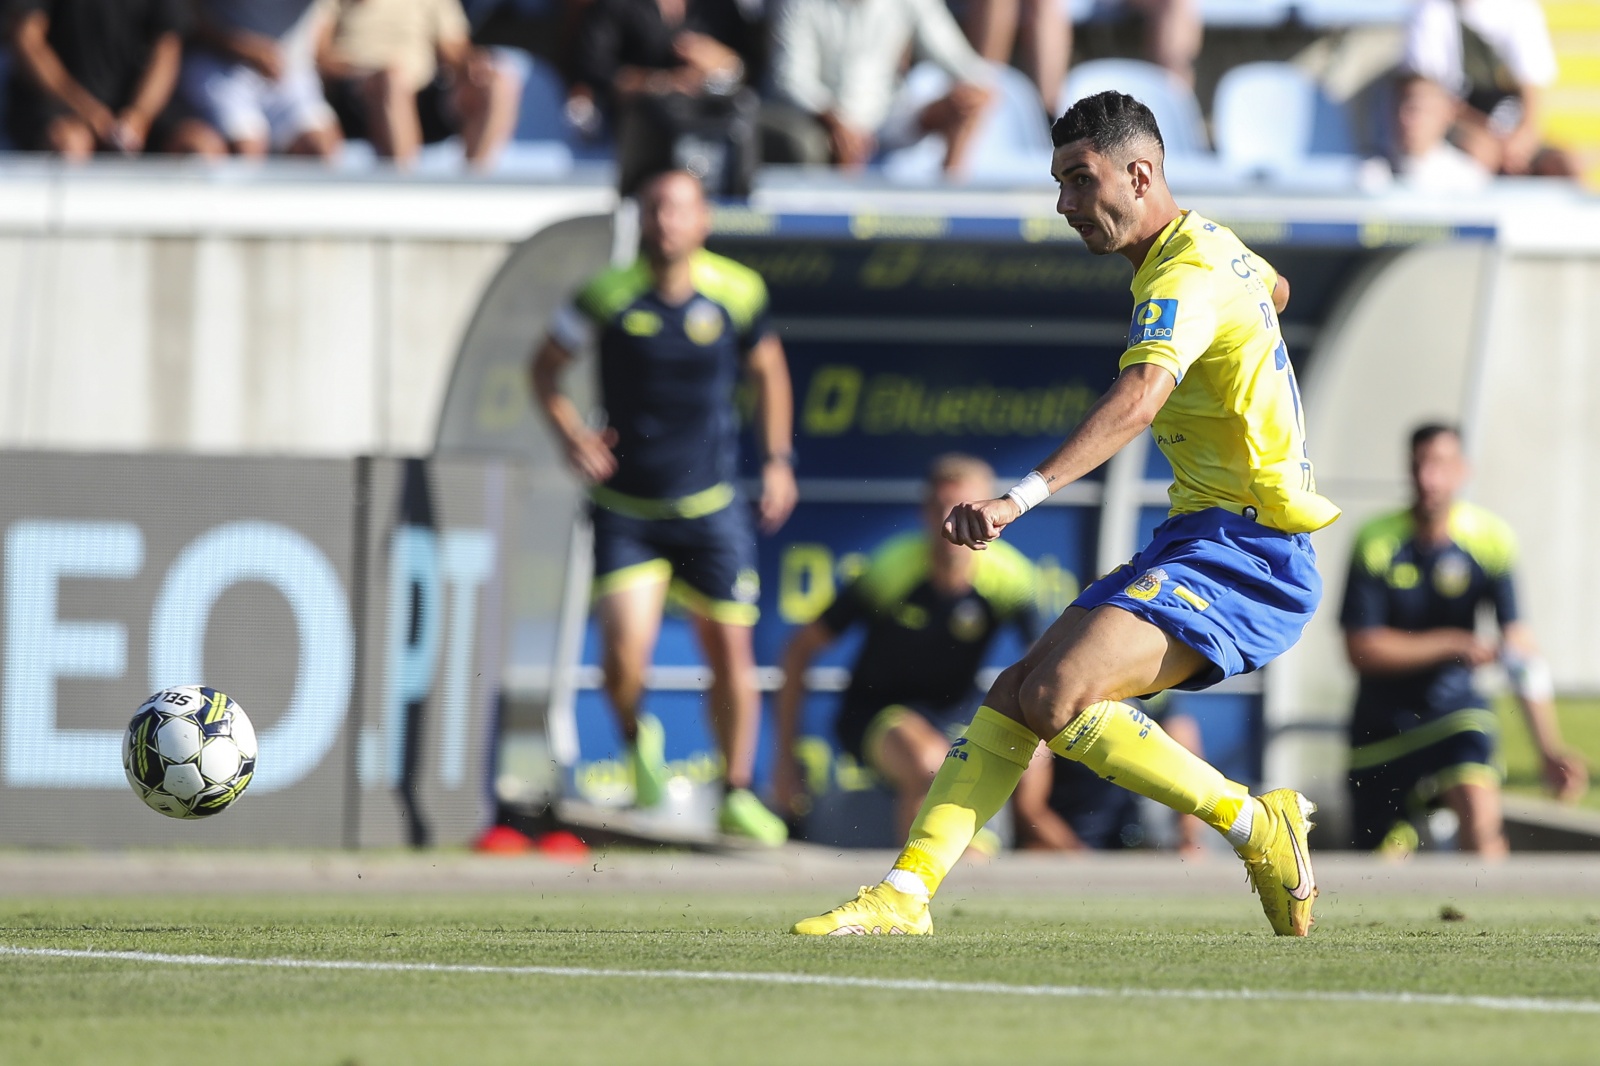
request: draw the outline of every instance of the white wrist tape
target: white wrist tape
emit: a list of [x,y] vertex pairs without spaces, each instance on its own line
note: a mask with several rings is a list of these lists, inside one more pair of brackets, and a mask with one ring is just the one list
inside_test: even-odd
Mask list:
[[1554,698],[1553,675],[1547,662],[1540,657],[1507,661],[1506,667],[1513,689],[1524,700],[1530,702],[1546,702]]
[[1019,516],[1045,500],[1052,494],[1044,477],[1035,469],[1005,493],[1005,497],[1013,501],[1019,507]]

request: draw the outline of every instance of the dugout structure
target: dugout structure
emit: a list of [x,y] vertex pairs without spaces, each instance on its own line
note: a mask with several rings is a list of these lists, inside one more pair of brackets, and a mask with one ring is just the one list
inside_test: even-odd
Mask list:
[[[920,479],[931,456],[956,449],[988,459],[1005,482],[1020,475],[1058,443],[1112,379],[1128,333],[1130,267],[1121,257],[1092,257],[1041,195],[777,189],[717,210],[713,248],[762,272],[794,376],[801,503],[784,530],[760,544],[761,612],[755,643],[769,705],[786,636],[817,614],[882,539],[916,526]],[[1465,402],[1440,368],[1472,361],[1472,306],[1491,277],[1496,224],[1490,215],[1441,214],[1417,203],[1407,212],[1230,198],[1185,201],[1234,230],[1290,279],[1295,293],[1282,324],[1310,409],[1312,446],[1323,485],[1353,513],[1319,541],[1330,601],[1340,595],[1345,535],[1396,483],[1388,443],[1400,439],[1410,407],[1450,415]],[[529,415],[513,418],[523,365],[504,356],[525,351],[561,298],[608,258],[631,256],[633,233],[625,210],[616,217],[564,222],[522,246],[495,280],[464,345],[440,431],[440,448],[509,449],[560,462]],[[612,723],[599,691],[597,632],[586,620],[587,544],[576,491],[559,499],[574,517],[559,617],[513,642],[510,689],[518,700],[549,709],[550,735],[568,798],[604,807],[626,804],[629,787]],[[1039,567],[1042,622],[1063,609],[1085,583],[1125,561],[1165,515],[1169,469],[1146,436],[1105,467],[1062,492],[1006,534]],[[1253,783],[1336,775],[1338,718],[1307,707],[1306,694],[1339,669],[1327,656],[1327,633],[1311,634],[1318,653],[1200,694],[1171,694],[1171,702],[1199,719],[1209,758],[1232,777]],[[809,675],[802,758],[822,801],[808,828],[812,838],[837,843],[892,845],[888,807],[871,774],[834,752],[828,722],[858,642],[847,638],[830,649]],[[1381,381],[1350,381],[1373,354],[1371,305],[1382,305],[1419,270],[1458,293],[1457,335],[1416,345],[1419,383],[1374,403]],[[709,787],[719,770],[701,707],[705,678],[688,624],[669,616],[657,652],[647,705],[667,726],[669,760],[686,779]],[[988,663],[995,670],[1021,652],[1015,640],[1002,634]],[[1348,472],[1351,463],[1374,465],[1382,452],[1385,476]],[[757,782],[764,781],[773,752],[764,732]],[[746,475],[756,471],[747,441]]]

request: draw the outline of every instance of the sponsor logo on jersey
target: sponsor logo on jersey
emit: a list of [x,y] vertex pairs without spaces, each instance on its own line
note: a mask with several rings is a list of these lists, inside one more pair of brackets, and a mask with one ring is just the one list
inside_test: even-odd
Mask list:
[[1157,596],[1161,590],[1163,581],[1167,580],[1168,574],[1162,569],[1154,569],[1146,573],[1139,578],[1125,590],[1125,594],[1134,599],[1145,601],[1151,600]]
[[723,313],[707,299],[695,299],[686,310],[684,320],[684,332],[691,341],[700,346],[706,346],[715,342],[722,334],[724,327]]
[[1178,309],[1178,299],[1151,299],[1139,304],[1134,311],[1128,341],[1128,347],[1147,342],[1172,340]]

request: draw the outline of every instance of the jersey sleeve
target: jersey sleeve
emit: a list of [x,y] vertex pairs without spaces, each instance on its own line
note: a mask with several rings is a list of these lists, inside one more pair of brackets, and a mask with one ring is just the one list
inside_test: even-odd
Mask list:
[[549,325],[548,334],[551,340],[570,353],[577,354],[591,347],[598,332],[598,326],[594,319],[585,314],[575,303],[567,303],[557,309]]
[[1341,628],[1348,632],[1389,625],[1388,586],[1383,574],[1371,571],[1358,550],[1351,563],[1339,619]]
[[1154,364],[1168,370],[1180,383],[1189,369],[1213,344],[1217,330],[1217,318],[1212,293],[1211,271],[1205,266],[1177,260],[1157,271],[1152,279],[1138,291],[1128,338],[1128,346],[1119,363],[1119,370],[1141,363]]
[[1514,579],[1509,571],[1491,579],[1489,590],[1490,598],[1494,607],[1497,623],[1502,627],[1519,619]]
[[752,283],[746,306],[739,309],[744,312],[737,324],[740,328],[738,339],[741,354],[747,356],[772,330],[767,289],[763,280],[752,272]]

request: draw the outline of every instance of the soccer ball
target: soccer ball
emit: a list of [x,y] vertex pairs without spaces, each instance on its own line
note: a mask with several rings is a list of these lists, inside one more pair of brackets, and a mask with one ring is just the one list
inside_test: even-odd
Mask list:
[[130,721],[123,743],[123,762],[127,779],[137,795],[151,808],[174,819],[195,819],[217,814],[231,805],[244,791],[252,779],[257,753],[257,740],[251,723],[239,704],[221,692],[206,687],[186,686],[165,689],[149,697]]

